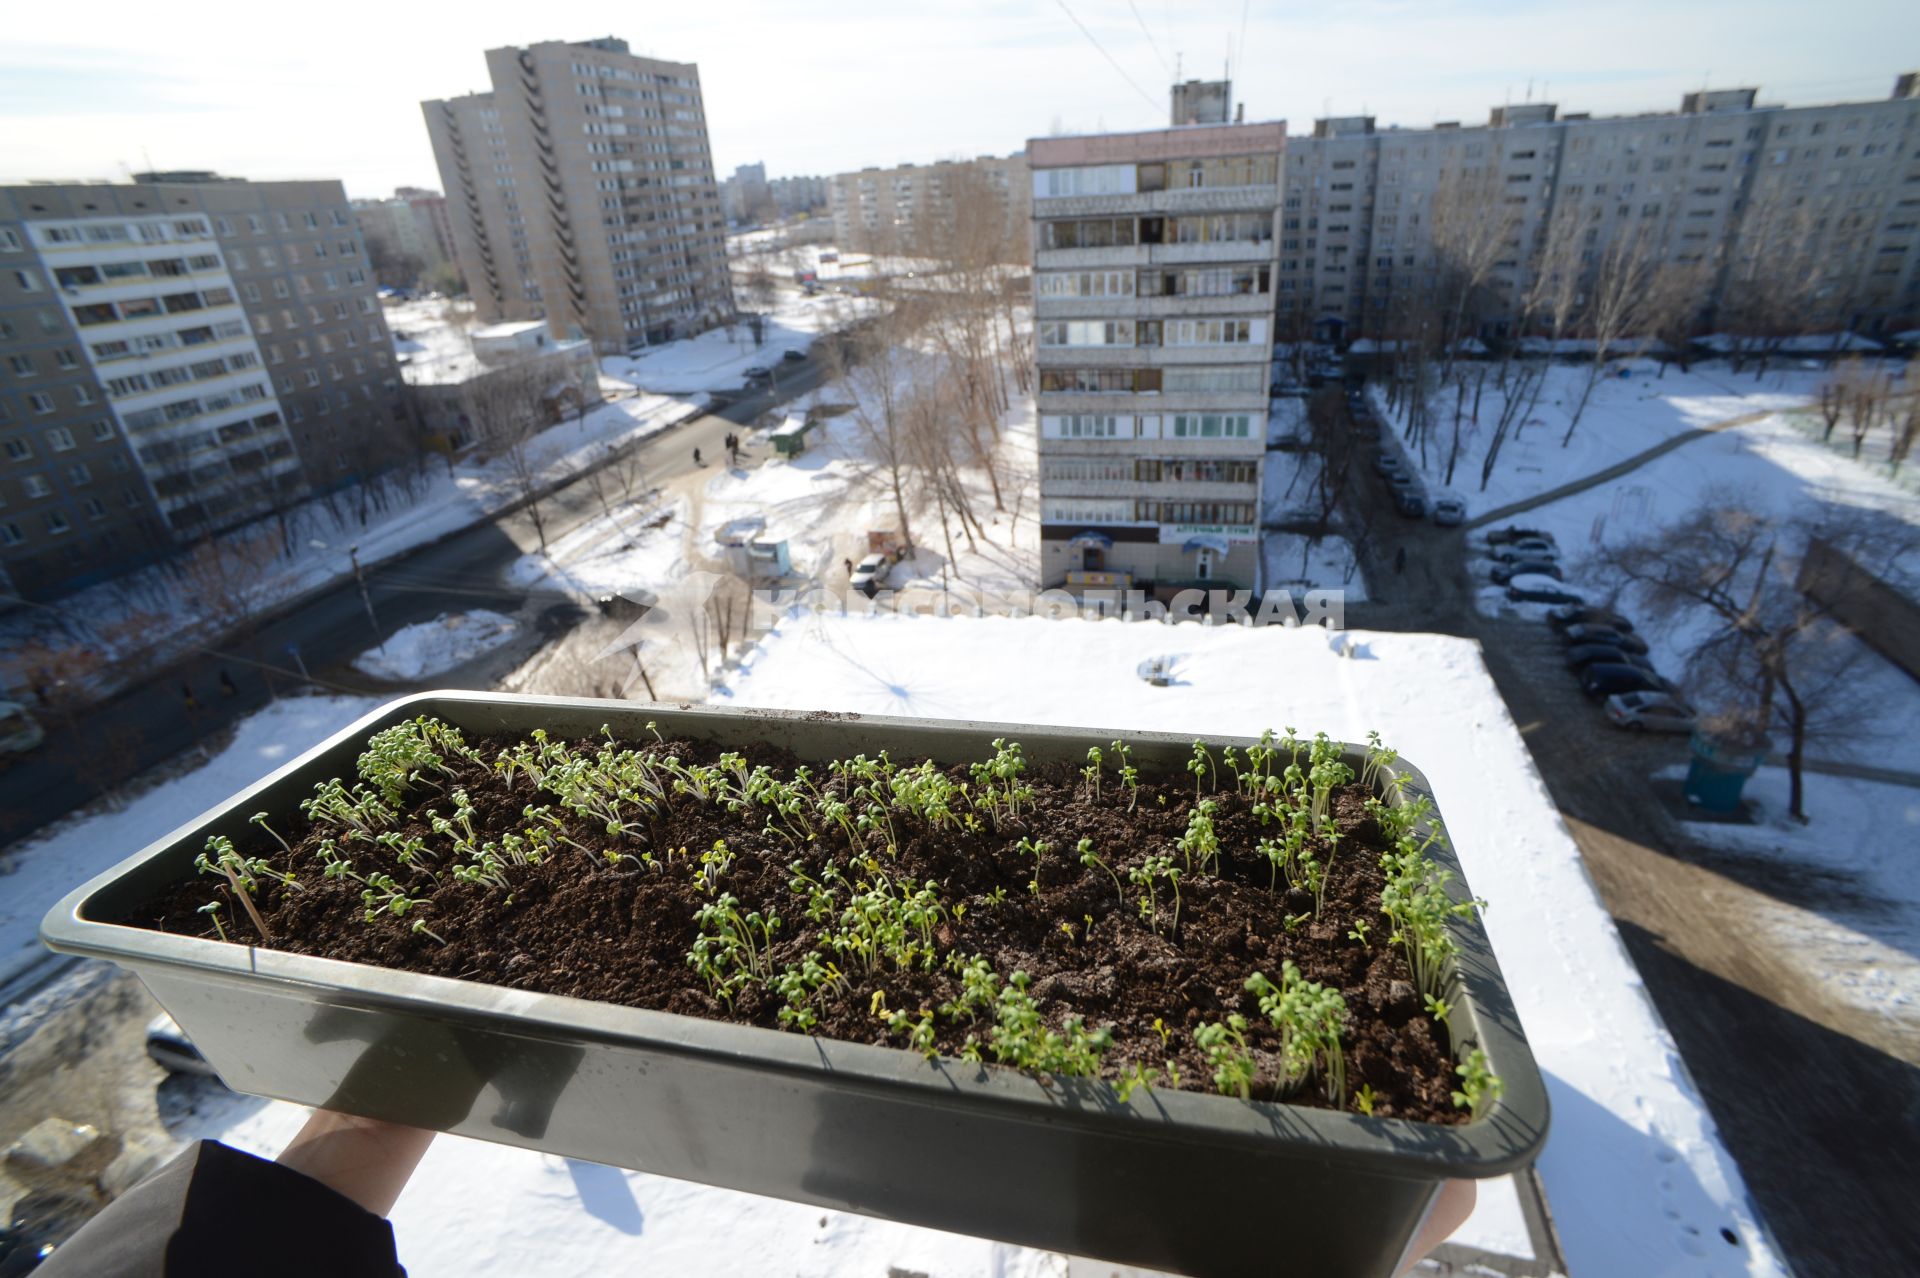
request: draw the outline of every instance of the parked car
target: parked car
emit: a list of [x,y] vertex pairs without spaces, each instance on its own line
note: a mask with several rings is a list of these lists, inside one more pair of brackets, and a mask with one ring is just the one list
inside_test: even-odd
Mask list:
[[1643,654],[1649,650],[1646,642],[1636,635],[1600,625],[1590,624],[1580,624],[1567,627],[1562,633],[1563,640],[1570,646],[1582,644],[1602,643],[1620,648],[1624,651]]
[[790,362],[804,362],[808,357],[807,352],[796,349],[789,349],[784,351],[781,357],[783,361]]
[[1399,473],[1402,468],[1401,460],[1394,452],[1382,451],[1374,458],[1373,467],[1376,472],[1385,475]]
[[1426,504],[1423,495],[1409,488],[1395,490],[1394,500],[1396,508],[1401,515],[1413,518],[1419,518],[1425,516]]
[[1655,731],[1675,733],[1690,733],[1695,726],[1696,716],[1692,708],[1685,703],[1664,692],[1625,692],[1607,697],[1604,705],[1609,720],[1617,726],[1633,731]]
[[871,598],[876,595],[879,589],[888,579],[892,562],[886,554],[874,553],[866,556],[857,563],[850,578],[850,586]]
[[1646,655],[1629,652],[1614,645],[1593,643],[1577,645],[1567,650],[1567,668],[1576,671],[1595,664],[1625,664],[1652,672],[1656,668]]
[[1513,562],[1525,559],[1558,561],[1558,549],[1552,542],[1536,539],[1530,539],[1506,543],[1489,549],[1487,557],[1497,562]]
[[750,382],[760,380],[771,376],[771,369],[764,366],[752,366],[745,369],[744,374],[745,379]]
[[1562,580],[1563,574],[1557,563],[1549,560],[1528,559],[1510,563],[1496,564],[1491,573],[1491,580],[1498,585],[1508,585],[1514,577],[1524,575],[1533,575]]
[[1583,597],[1577,593],[1561,588],[1550,579],[1525,578],[1526,585],[1510,583],[1505,595],[1510,603],[1539,603],[1574,606],[1583,604]]
[[1607,663],[1588,666],[1581,674],[1581,687],[1584,694],[1591,699],[1597,700],[1617,694],[1635,692],[1667,692],[1666,684],[1657,674],[1631,665]]
[[1491,532],[1487,536],[1488,545],[1499,545],[1518,540],[1535,539],[1554,542],[1553,534],[1544,530],[1514,526],[1510,526]]
[[1547,615],[1548,622],[1555,630],[1563,630],[1572,625],[1587,624],[1607,627],[1620,632],[1630,634],[1634,629],[1632,622],[1616,613],[1603,608],[1568,605],[1552,609]]
[[1447,527],[1458,526],[1464,522],[1466,511],[1465,503],[1458,499],[1442,497],[1435,500],[1433,504],[1432,519],[1435,525]]
[[1386,474],[1385,478],[1389,489],[1396,493],[1420,491],[1418,481],[1414,476],[1403,471],[1394,471]]

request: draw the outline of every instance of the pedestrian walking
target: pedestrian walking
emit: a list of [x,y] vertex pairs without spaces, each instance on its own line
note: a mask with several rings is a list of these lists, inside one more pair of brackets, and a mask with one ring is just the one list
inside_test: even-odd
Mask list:
[[696,466],[703,466],[700,448],[696,447],[692,451],[692,455],[693,461]]
[[846,573],[850,579],[854,566],[853,561],[848,557],[843,560]]
[[190,714],[199,708],[199,704],[190,684],[182,683],[179,688],[186,708]]
[[237,685],[228,671],[223,668],[219,674],[219,684],[222,695],[226,697],[231,698],[237,694]]
[[1397,574],[1403,574],[1406,563],[1406,548],[1402,546],[1398,548],[1395,559],[1395,570]]

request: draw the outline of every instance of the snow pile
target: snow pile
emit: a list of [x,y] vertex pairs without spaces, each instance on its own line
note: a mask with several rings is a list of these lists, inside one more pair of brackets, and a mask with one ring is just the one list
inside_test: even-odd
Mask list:
[[807,352],[818,334],[843,327],[870,307],[865,299],[825,296],[786,295],[774,306],[765,325],[764,344],[757,345],[745,321],[651,348],[629,357],[609,356],[602,359],[604,372],[639,387],[672,394],[733,389],[744,385],[748,367],[762,366],[779,371],[783,354],[788,351]]
[[681,499],[662,505],[624,505],[618,510],[598,516],[550,543],[547,554],[525,553],[508,571],[508,579],[519,586],[545,585],[567,590],[586,603],[612,594],[640,600],[687,573],[688,501]]
[[[1445,635],[1357,633],[1367,659],[1341,659],[1318,629],[1163,626],[1106,621],[789,617],[751,656],[723,695],[742,705],[1089,726],[1104,730],[1250,735],[1286,723],[1356,741],[1374,729],[1429,775],[1473,890],[1493,902],[1485,922],[1552,1096],[1553,1130],[1538,1166],[1572,1274],[1783,1274],[1759,1229],[1741,1180],[1651,1006],[1473,642]],[[1182,650],[1179,682],[1154,688],[1134,672],[1176,639]],[[1492,1205],[1485,1233],[1479,1211],[1455,1240],[1494,1248],[1507,1229]]]
[[1337,535],[1310,537],[1302,534],[1267,532],[1262,535],[1263,584],[1266,590],[1289,590],[1297,595],[1307,589],[1343,591],[1347,603],[1365,602],[1367,598],[1365,581],[1359,570],[1351,543],[1344,537]]
[[444,614],[432,621],[417,623],[403,627],[380,645],[364,652],[352,662],[355,669],[371,677],[396,682],[416,682],[427,676],[446,672],[510,641],[519,628],[516,620],[489,610],[477,609],[465,612]]
[[0,979],[45,955],[37,939],[39,922],[58,900],[81,883],[199,817],[204,811],[296,757],[300,752],[370,711],[378,702],[369,698],[287,697],[240,721],[230,744],[202,766],[140,794],[122,810],[75,818],[32,840],[9,847],[0,863]]

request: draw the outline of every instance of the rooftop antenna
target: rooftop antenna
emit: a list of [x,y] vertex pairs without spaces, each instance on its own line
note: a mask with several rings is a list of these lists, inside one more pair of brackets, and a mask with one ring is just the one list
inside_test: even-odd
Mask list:
[[1533,80],[1531,76],[1527,83],[1526,96],[1525,101],[1530,104],[1532,100],[1533,86]]

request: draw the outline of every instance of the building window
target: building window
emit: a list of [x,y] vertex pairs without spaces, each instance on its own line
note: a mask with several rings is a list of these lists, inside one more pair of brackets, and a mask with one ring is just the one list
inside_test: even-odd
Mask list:
[[33,452],[30,445],[25,438],[16,436],[8,438],[5,442],[4,447],[7,457],[13,461],[24,461],[33,458]]
[[17,523],[0,523],[0,545],[15,546],[22,544],[26,539]]
[[56,405],[51,395],[41,392],[35,392],[27,397],[30,406],[34,412],[41,414],[47,414],[55,411]]
[[71,525],[65,514],[57,510],[49,510],[43,516],[43,521],[48,534],[59,535],[70,531]]
[[39,474],[34,474],[23,477],[23,487],[28,496],[32,498],[44,498],[51,495],[51,486],[44,476]]

